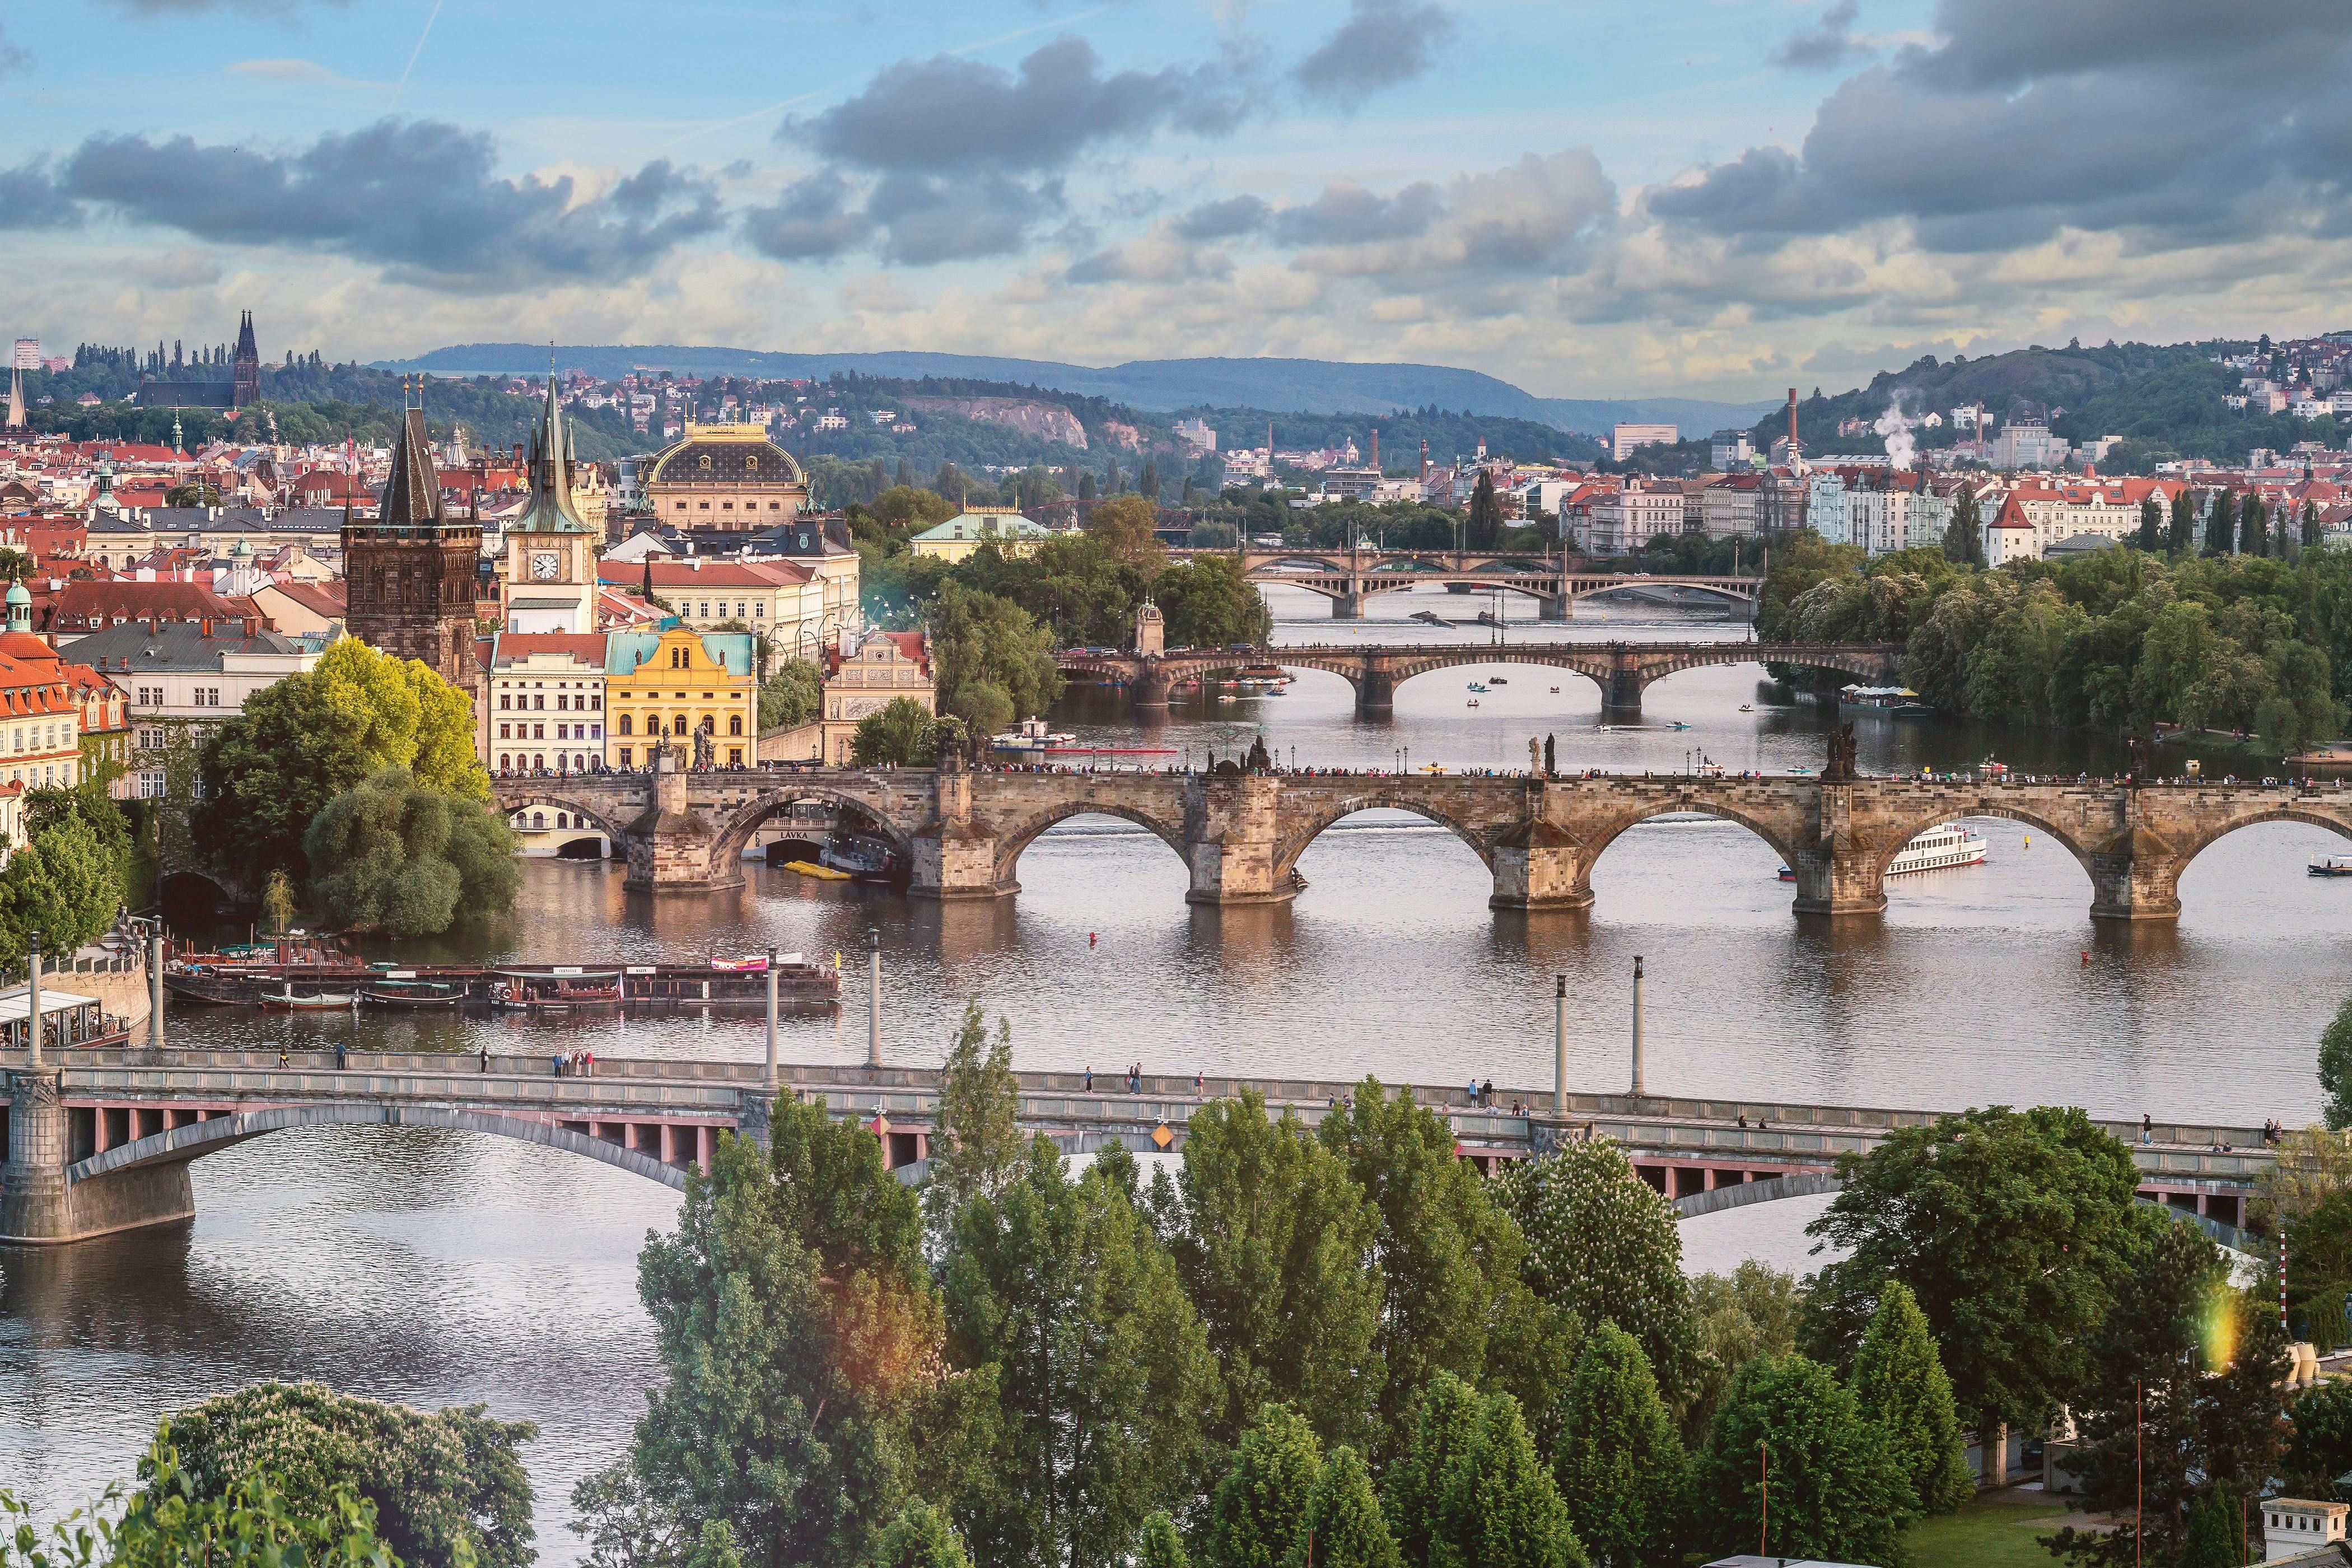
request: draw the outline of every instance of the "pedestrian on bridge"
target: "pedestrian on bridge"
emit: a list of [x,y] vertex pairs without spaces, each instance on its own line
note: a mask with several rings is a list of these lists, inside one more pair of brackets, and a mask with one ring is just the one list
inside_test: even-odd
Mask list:
[[480,1048],[479,1057],[480,1065],[479,1069],[482,1074],[487,1074],[489,1067],[489,1054],[486,1045]]
[[338,1071],[345,1070],[347,1064],[347,1047],[345,1043],[340,1040],[335,1044],[336,1067]]

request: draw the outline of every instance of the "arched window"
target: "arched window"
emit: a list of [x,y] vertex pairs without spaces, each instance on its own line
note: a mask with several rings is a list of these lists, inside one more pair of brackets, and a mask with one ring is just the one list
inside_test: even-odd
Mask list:
[[570,824],[567,813],[559,811],[556,816],[556,826],[558,829],[564,829],[569,827]]
[[533,753],[533,766],[535,770],[543,772],[545,768],[544,758],[543,754]]
[[672,647],[670,667],[675,669],[685,669],[689,668],[688,650],[683,646]]
[[531,827],[535,830],[544,829],[545,826],[544,813],[534,811],[531,815]]
[[743,732],[743,723],[741,714],[730,715],[729,721],[729,733],[732,736],[740,736]]
[[631,714],[625,713],[620,716],[618,725],[618,733],[625,736],[633,734],[633,718]]
[[511,767],[511,758],[509,754],[500,753],[499,764],[501,772],[509,771]]

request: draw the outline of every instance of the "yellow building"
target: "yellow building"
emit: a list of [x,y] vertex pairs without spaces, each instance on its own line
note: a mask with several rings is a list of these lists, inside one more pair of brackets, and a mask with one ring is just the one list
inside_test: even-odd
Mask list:
[[655,633],[614,633],[606,637],[605,693],[607,756],[610,766],[626,771],[649,767],[656,749],[665,744],[684,749],[688,765],[731,767],[752,766],[756,743],[758,691],[752,637],[749,633],[699,633],[681,626]]
[[763,424],[688,425],[685,426],[683,439],[656,458],[644,487],[656,520],[681,530],[718,530],[747,533],[793,522],[809,502],[809,490],[802,468],[790,454],[769,439]]
[[1052,533],[1013,508],[970,507],[957,516],[911,537],[908,543],[914,555],[954,563],[970,557],[985,542],[994,542],[1007,557],[1026,554]]

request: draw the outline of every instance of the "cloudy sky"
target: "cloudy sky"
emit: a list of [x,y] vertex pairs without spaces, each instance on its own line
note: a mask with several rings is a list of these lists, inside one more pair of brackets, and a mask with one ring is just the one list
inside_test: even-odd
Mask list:
[[2352,28],[2338,0],[54,0],[0,13],[0,252],[13,331],[59,343],[228,336],[240,307],[257,310],[265,347],[373,358],[479,340],[710,343],[779,350],[926,349],[1082,362],[1221,354],[1414,361],[1471,366],[1549,395],[1774,395],[1790,382],[1840,387],[1917,356],[2053,342],[2352,327]]

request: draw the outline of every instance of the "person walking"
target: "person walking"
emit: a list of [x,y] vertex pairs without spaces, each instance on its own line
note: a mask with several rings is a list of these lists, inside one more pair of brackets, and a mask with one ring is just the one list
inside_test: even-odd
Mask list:
[[345,1043],[339,1040],[335,1046],[336,1067],[338,1071],[345,1070],[347,1064],[347,1048]]
[[561,1053],[551,1053],[551,1075],[558,1077],[562,1076],[563,1059]]
[[2144,1111],[2141,1125],[2141,1142],[2143,1145],[2152,1144],[2152,1121],[2149,1115]]

